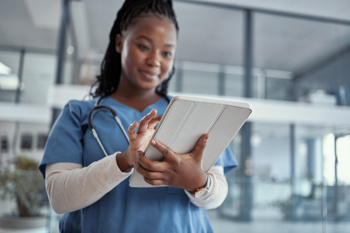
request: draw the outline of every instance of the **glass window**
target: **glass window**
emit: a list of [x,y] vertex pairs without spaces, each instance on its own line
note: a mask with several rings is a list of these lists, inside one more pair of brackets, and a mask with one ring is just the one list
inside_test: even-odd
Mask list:
[[177,16],[180,29],[176,54],[176,58],[182,61],[193,61],[201,63],[242,66],[243,44],[243,12],[241,11],[227,8],[209,6],[175,1],[174,5]]
[[16,93],[19,83],[19,79],[18,75],[20,59],[20,54],[19,52],[15,52],[3,51],[0,50],[0,102],[15,102],[16,98]]
[[225,81],[224,88],[224,95],[228,96],[241,97],[243,96],[244,85],[243,80],[244,80],[243,71],[242,67],[234,66],[225,66],[224,73],[225,71],[224,80]]
[[21,141],[20,148],[26,150],[31,150],[33,145],[33,136],[30,134],[23,134],[21,137]]
[[292,100],[292,80],[290,79],[278,78],[270,77],[266,77],[265,85],[266,85],[265,97],[266,99],[285,100]]
[[338,178],[340,183],[346,185],[350,185],[350,172],[349,174],[348,169],[350,162],[350,158],[349,154],[350,150],[350,135],[346,135],[346,136],[339,137],[337,140],[337,149],[336,147],[338,162]]
[[[350,26],[300,18],[261,13],[254,13],[254,63],[255,67],[264,71],[269,69],[291,73],[290,80],[272,79],[267,82],[267,97],[273,99],[278,98],[282,98],[286,100],[293,99],[292,85],[296,85],[295,94],[299,98],[312,93],[320,89],[324,90],[327,94],[334,95],[340,85],[345,84],[350,74],[350,52],[347,48],[350,43]],[[278,93],[272,94],[268,92],[274,92],[278,89]]]
[[24,61],[23,80],[24,88],[21,93],[20,102],[25,103],[46,104],[48,94],[48,90],[50,86],[54,84],[55,80],[56,64],[56,55],[32,53],[26,53]]
[[253,130],[251,140],[252,150],[253,182],[253,192],[254,202],[252,214],[253,219],[262,219],[267,216],[270,220],[275,220],[283,218],[289,219],[289,213],[285,208],[290,203],[291,193],[291,187],[290,183],[291,177],[291,173],[290,136],[290,129],[289,125],[272,123],[255,123],[253,126]]
[[44,149],[45,147],[48,136],[47,134],[39,134],[37,140],[37,148],[40,149]]
[[199,63],[188,62],[184,62],[182,73],[183,77],[183,92],[187,93],[191,93],[207,95],[218,95],[218,85],[219,67],[218,65]]
[[[67,28],[66,45],[64,53],[65,58],[64,65],[64,70],[62,79],[62,83],[67,84],[76,84],[78,81],[79,74],[77,73],[79,72],[78,67],[78,46],[73,38],[75,38],[73,29],[72,24],[69,24]],[[78,27],[77,30],[79,31]]]
[[7,152],[9,148],[7,147],[9,147],[8,144],[8,140],[7,136],[1,136],[1,152]]

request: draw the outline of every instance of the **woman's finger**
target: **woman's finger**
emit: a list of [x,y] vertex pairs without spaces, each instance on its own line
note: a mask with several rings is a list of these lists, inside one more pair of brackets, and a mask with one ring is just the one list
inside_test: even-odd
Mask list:
[[190,153],[196,158],[200,160],[201,160],[204,150],[206,146],[207,141],[209,137],[209,134],[205,134],[201,136],[198,141],[195,147]]
[[146,157],[142,151],[138,151],[139,160],[139,164],[145,169],[149,170],[150,171],[155,171],[162,172],[164,169],[164,164],[163,166],[162,162],[156,161],[152,161],[148,158]]
[[[154,166],[150,166],[151,163],[156,163],[154,164],[161,163],[156,161],[151,161],[147,158],[145,156],[141,156],[138,163],[135,164],[135,169],[143,176],[145,181],[150,184],[155,186],[160,185],[164,185],[165,183],[164,177],[165,177],[163,172],[155,170],[153,170],[154,168]],[[147,161],[146,163],[141,161],[143,160]],[[144,165],[147,164],[146,166]]]
[[144,177],[145,182],[154,186],[166,185],[167,184],[164,180],[160,179],[151,179]]
[[155,129],[156,126],[160,121],[162,117],[162,115],[158,115],[156,116],[149,122],[148,127],[150,129]]
[[143,176],[146,178],[155,180],[156,179],[163,179],[163,173],[158,171],[153,171],[149,170],[144,167],[139,163],[136,166],[136,170]]
[[138,127],[137,133],[142,133],[147,131],[149,123],[156,115],[157,113],[156,109],[152,109],[151,112],[150,112],[140,120],[139,129]]
[[161,154],[165,157],[169,159],[176,160],[177,160],[177,157],[175,152],[170,148],[164,144],[157,140],[156,139],[152,139],[150,142],[151,145],[156,149],[161,152]]
[[129,126],[128,131],[128,133],[130,141],[135,140],[137,136],[136,133],[136,131],[135,131],[138,125],[138,123],[139,122],[135,121]]

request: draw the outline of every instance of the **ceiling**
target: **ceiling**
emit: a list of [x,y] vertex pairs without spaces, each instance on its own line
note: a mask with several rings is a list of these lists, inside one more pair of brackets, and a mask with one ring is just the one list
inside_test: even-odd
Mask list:
[[[250,0],[223,0],[205,1],[175,1],[174,5],[180,27],[180,34],[177,55],[177,59],[219,64],[242,65],[243,55],[243,12],[229,7],[219,7],[207,6],[199,3],[212,3],[225,4],[240,7],[250,7],[254,9],[263,10],[269,9],[278,12],[286,12],[350,21],[350,1],[346,0],[321,1],[317,0],[298,1],[294,0],[262,0],[258,1]],[[311,66],[319,60],[344,49],[350,45],[350,25],[339,25],[280,16],[259,13],[254,16],[255,40],[254,44],[255,66],[259,67],[283,70],[295,72],[304,70]],[[0,46],[53,49],[57,47],[57,39],[60,20],[61,6],[61,0],[28,0],[16,1],[0,0]],[[114,20],[116,13],[123,1],[119,0],[106,0],[100,1],[84,0],[71,2],[71,15],[79,47],[79,54],[84,57],[101,57],[105,50],[107,44],[108,34]],[[295,60],[295,57],[303,58]],[[277,55],[280,59],[275,59]]]
[[306,15],[320,17],[324,17],[333,19],[346,20],[350,20],[349,9],[350,11],[350,4],[348,0],[334,0],[330,1],[322,0],[305,0],[301,1],[297,0],[239,0],[218,0],[214,1],[210,0],[192,0],[186,2],[190,2],[208,2],[206,3],[214,2],[223,4],[232,5],[239,7],[244,7],[261,10],[272,10],[278,12],[293,13]]
[[16,1],[0,0],[0,47],[11,47],[45,49],[55,49],[57,46],[57,38],[59,23],[61,5],[59,0],[24,0]]

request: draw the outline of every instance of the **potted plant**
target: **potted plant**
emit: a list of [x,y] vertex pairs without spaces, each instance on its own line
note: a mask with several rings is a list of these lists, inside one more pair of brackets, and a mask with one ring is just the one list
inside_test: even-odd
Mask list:
[[0,197],[5,200],[11,200],[15,202],[17,207],[14,211],[7,213],[0,218],[0,227],[7,228],[25,229],[43,227],[46,223],[46,217],[43,211],[44,207],[47,206],[48,200],[45,188],[44,180],[38,169],[38,161],[22,155],[17,157],[6,166],[6,168],[0,170]]

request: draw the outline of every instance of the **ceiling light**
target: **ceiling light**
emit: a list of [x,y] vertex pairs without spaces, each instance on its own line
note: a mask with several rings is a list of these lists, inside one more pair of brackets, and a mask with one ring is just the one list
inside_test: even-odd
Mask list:
[[0,74],[3,75],[9,75],[11,73],[11,69],[7,66],[1,62],[0,63]]
[[67,49],[67,54],[71,55],[72,54],[74,53],[74,47],[73,46],[69,46]]

